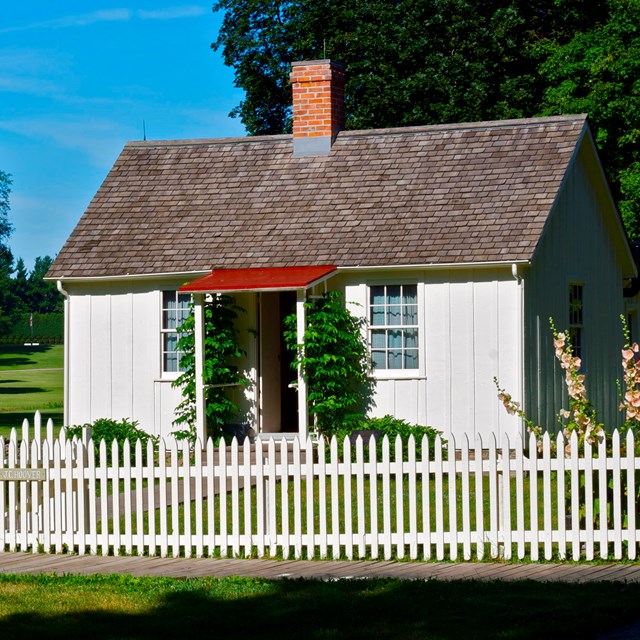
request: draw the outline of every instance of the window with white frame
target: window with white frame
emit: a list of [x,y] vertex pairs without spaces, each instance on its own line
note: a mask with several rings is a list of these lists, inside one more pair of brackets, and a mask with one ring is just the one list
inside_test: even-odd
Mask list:
[[584,358],[583,323],[583,284],[570,283],[569,288],[569,335],[573,349],[574,355],[582,359]]
[[190,307],[191,295],[187,293],[180,293],[176,291],[162,291],[162,361],[163,373],[168,373],[179,372],[183,370],[180,366],[181,353],[178,349],[178,342],[181,336],[178,330],[182,323],[186,320],[190,313]]
[[419,337],[417,287],[416,283],[404,285],[376,285],[370,287],[369,316],[372,362],[374,370],[410,370],[419,368]]

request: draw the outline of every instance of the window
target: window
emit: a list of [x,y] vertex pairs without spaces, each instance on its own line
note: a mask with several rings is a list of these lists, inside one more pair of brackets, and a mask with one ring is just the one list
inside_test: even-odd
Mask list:
[[569,284],[569,335],[573,349],[574,355],[582,359],[584,358],[583,327],[583,285],[579,284]]
[[180,364],[181,353],[177,350],[177,344],[180,337],[178,329],[190,313],[190,304],[191,298],[190,294],[182,293],[175,291],[162,291],[162,352],[163,372],[177,372],[181,371]]
[[418,369],[419,365],[418,318],[417,285],[380,285],[370,287],[370,305],[369,309],[370,331],[370,339],[372,354],[372,363],[375,370],[396,369]]

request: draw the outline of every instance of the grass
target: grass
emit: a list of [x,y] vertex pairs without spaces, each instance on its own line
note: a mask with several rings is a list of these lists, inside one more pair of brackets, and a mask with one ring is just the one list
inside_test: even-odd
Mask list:
[[7,438],[12,427],[20,428],[25,417],[31,424],[36,410],[40,410],[43,415],[43,426],[50,417],[58,429],[62,425],[63,417],[63,345],[44,345],[32,347],[17,345],[1,345],[0,350],[0,436]]
[[161,640],[184,637],[277,639],[284,637],[320,638],[396,638],[434,640],[475,639],[593,638],[599,633],[638,619],[637,603],[640,597],[640,584],[568,584],[525,582],[512,583],[465,581],[454,582],[377,580],[324,582],[311,580],[271,580],[244,578],[213,579],[137,578],[126,576],[0,576],[0,624],[3,640],[44,639],[83,639],[89,636],[94,640],[137,639]]

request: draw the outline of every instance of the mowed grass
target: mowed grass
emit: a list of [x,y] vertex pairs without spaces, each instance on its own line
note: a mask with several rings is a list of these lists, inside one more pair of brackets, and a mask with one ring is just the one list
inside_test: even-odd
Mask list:
[[20,428],[23,420],[27,418],[32,424],[34,412],[39,409],[43,416],[43,426],[48,418],[52,418],[57,430],[62,426],[63,416],[63,345],[44,345],[32,347],[17,345],[1,345],[0,350],[0,436],[8,437],[12,427]]
[[108,639],[243,638],[280,639],[284,637],[328,638],[479,639],[593,638],[599,633],[638,619],[639,584],[563,584],[524,582],[345,580],[330,582],[307,580],[274,580],[243,578],[214,579],[136,578],[125,576],[66,576],[0,576],[0,626],[3,640],[24,639]]

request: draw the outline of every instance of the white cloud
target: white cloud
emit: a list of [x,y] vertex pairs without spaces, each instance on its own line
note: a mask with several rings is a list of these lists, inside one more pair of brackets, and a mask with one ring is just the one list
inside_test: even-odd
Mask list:
[[175,6],[157,10],[138,10],[136,13],[139,18],[143,20],[162,20],[183,18],[196,17],[203,15],[208,11],[204,7],[195,5],[188,5],[184,6]]
[[109,169],[112,165],[115,158],[122,148],[126,135],[118,123],[105,119],[80,119],[76,117],[67,119],[62,118],[28,118],[0,121],[0,130],[5,130],[31,139],[52,141],[58,146],[78,151],[88,158],[91,164],[97,167]]
[[50,28],[54,29],[72,27],[80,27],[103,22],[124,22],[128,21],[132,18],[133,12],[129,9],[113,9],[111,10],[100,10],[89,13],[63,17],[47,21],[32,23],[27,25],[12,27],[7,27],[0,29],[0,33],[12,32],[42,28]]
[[142,20],[165,20],[194,17],[204,15],[207,11],[204,7],[195,5],[178,5],[155,10],[134,10],[126,8],[103,10],[98,10],[90,13],[67,16],[51,20],[31,23],[26,25],[0,28],[0,33],[5,33],[37,29],[56,29],[74,27],[82,27],[105,22],[128,22],[135,16]]
[[29,49],[19,49],[8,48],[0,50],[0,92],[9,92],[50,96],[63,92],[62,86],[51,80],[48,76],[67,77],[69,72],[69,62],[66,56],[53,51]]

